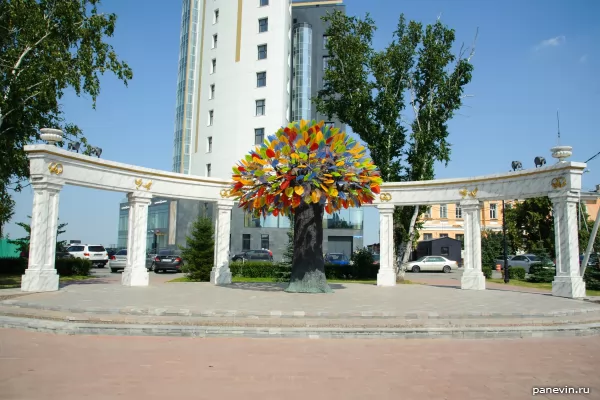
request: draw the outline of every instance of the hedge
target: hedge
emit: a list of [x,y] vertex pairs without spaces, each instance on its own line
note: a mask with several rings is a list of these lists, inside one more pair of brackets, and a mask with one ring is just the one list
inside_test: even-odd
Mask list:
[[[70,258],[68,259],[56,259],[55,266],[57,271],[60,276],[88,276],[93,263],[88,260],[79,258]],[[0,258],[0,275],[23,275],[27,267],[27,259],[23,258]]]
[[[278,263],[262,262],[234,262],[229,265],[233,276],[252,278],[272,278],[277,280],[281,280],[288,276],[290,271],[289,267]],[[372,280],[377,278],[377,274],[379,270],[379,266],[374,264],[368,265],[347,265],[325,264],[325,272],[327,279],[335,279]]]
[[529,272],[529,276],[527,277],[527,281],[537,283],[550,283],[553,281],[556,274],[556,268],[550,266],[544,267],[540,264],[535,264],[530,267]]
[[509,267],[508,272],[509,270],[509,275],[510,279],[521,280],[525,280],[526,272],[524,268],[520,267]]
[[488,266],[483,266],[482,269],[482,271],[486,279],[490,279],[492,276],[492,271],[493,271],[492,267]]
[[587,266],[584,276],[584,280],[586,285],[587,290],[600,290],[600,271],[599,267],[591,267]]

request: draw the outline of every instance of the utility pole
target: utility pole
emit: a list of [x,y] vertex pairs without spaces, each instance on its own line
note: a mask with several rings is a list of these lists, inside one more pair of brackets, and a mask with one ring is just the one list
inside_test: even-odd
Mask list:
[[502,219],[503,241],[503,245],[504,251],[503,250],[504,266],[504,281],[505,283],[509,283],[509,270],[508,265],[507,242],[506,232],[505,211],[505,202],[506,201],[502,200],[502,210],[503,214]]

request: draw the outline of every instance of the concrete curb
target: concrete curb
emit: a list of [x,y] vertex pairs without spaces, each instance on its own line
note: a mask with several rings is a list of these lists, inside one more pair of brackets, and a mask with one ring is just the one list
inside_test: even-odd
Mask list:
[[145,308],[129,306],[121,308],[73,307],[49,306],[37,303],[23,302],[16,300],[5,300],[0,302],[0,306],[5,306],[17,308],[41,310],[80,314],[88,314],[148,316],[192,317],[263,318],[268,317],[272,318],[329,319],[347,319],[400,318],[413,320],[418,319],[445,319],[506,318],[539,318],[587,315],[594,313],[600,314],[600,308],[592,309],[572,309],[547,312],[514,313],[458,312],[444,313],[415,311],[403,313],[372,311],[333,313],[329,312],[285,311],[278,310],[264,311],[216,310],[201,310],[158,308]]
[[476,327],[424,328],[291,328],[232,327],[125,324],[98,324],[56,321],[0,316],[0,327],[49,333],[75,335],[149,336],[192,337],[206,338],[214,337],[277,338],[333,339],[364,338],[429,339],[492,339],[558,337],[589,336],[600,335],[600,323],[559,326]]

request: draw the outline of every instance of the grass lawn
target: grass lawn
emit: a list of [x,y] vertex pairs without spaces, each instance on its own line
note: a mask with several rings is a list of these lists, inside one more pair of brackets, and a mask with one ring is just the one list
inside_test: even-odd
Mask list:
[[[552,291],[552,283],[536,283],[530,282],[511,279],[508,284],[509,285],[547,290]],[[600,291],[596,290],[587,290],[586,292],[587,296],[600,296]],[[505,284],[503,279],[488,279],[486,281],[501,284]]]
[[[231,282],[248,282],[271,283],[276,281],[271,278],[257,278],[237,277],[233,277]],[[328,283],[349,283],[370,284],[374,285],[378,282],[375,280],[328,280]],[[168,281],[169,282],[193,282],[184,276]],[[406,280],[402,284],[414,284],[410,281]]]
[[[21,288],[21,275],[0,275],[0,289],[4,289]],[[70,276],[64,277],[60,276],[60,282],[67,282],[78,281],[92,278],[92,276]]]

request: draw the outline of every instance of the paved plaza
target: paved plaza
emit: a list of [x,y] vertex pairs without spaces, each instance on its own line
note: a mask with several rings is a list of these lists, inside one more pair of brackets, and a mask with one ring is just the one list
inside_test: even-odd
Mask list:
[[[352,399],[362,400],[367,398],[415,400],[432,399],[512,399],[600,399],[600,381],[597,376],[600,365],[600,337],[509,340],[393,340],[218,339],[135,337],[71,336],[24,332],[16,330],[0,330],[0,397],[4,400],[90,400],[121,399],[135,400],[170,399],[285,399],[289,400]],[[590,394],[532,396],[533,387],[589,387]]]

